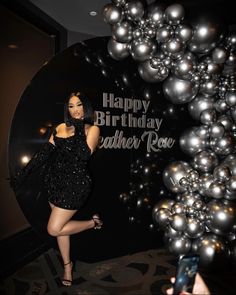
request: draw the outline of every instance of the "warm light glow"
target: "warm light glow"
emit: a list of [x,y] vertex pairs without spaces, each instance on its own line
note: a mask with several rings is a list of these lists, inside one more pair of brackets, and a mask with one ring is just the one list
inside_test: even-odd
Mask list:
[[30,158],[26,155],[25,155],[21,157],[21,160],[22,164],[27,164],[30,160]]
[[15,44],[9,44],[8,47],[10,49],[17,49],[19,47]]

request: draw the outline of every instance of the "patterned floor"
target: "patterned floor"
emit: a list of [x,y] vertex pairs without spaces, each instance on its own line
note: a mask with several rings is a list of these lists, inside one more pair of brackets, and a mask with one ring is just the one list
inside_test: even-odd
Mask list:
[[150,250],[99,262],[95,263],[87,263],[79,261],[76,262],[73,277],[73,286],[69,288],[61,285],[60,278],[63,272],[63,269],[60,258],[56,250],[52,249],[40,256],[34,261],[19,270],[11,276],[7,278],[1,283],[0,290],[0,294],[4,295],[23,294],[42,295],[40,294],[54,295],[59,294],[64,295],[68,294],[87,295],[149,295],[160,295],[165,294],[165,290],[169,284],[169,279],[175,272],[175,267],[176,259],[168,253],[164,249]]

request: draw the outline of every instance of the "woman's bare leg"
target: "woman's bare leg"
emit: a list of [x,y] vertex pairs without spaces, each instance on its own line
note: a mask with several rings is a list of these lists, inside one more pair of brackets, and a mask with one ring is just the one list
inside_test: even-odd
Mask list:
[[64,263],[64,269],[63,284],[71,285],[70,281],[72,280],[72,264],[68,262],[72,261],[71,260],[70,255],[70,235],[73,234],[78,233],[87,229],[94,228],[98,224],[98,220],[93,221],[93,219],[85,221],[78,221],[70,220],[77,211],[78,210],[68,210],[57,207],[50,203],[52,211],[48,223],[48,231],[50,235],[57,237],[58,246]]

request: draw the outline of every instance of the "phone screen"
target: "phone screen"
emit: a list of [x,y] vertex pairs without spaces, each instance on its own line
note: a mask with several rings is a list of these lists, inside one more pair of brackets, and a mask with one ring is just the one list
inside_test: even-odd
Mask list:
[[199,255],[195,254],[191,255],[185,255],[180,258],[178,265],[175,283],[174,286],[174,291],[173,295],[179,295],[179,293],[185,291],[191,293],[192,291],[196,273],[198,268],[199,259]]

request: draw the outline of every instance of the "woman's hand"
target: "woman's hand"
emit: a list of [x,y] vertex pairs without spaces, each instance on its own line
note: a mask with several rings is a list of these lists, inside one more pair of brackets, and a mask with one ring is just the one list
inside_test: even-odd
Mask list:
[[[197,273],[195,278],[195,282],[193,288],[193,293],[190,294],[199,295],[211,295],[210,292],[203,279],[200,275],[201,274]],[[166,294],[168,295],[172,295],[173,293],[173,288],[170,288],[166,290]],[[174,284],[175,280],[175,278],[173,277],[170,279],[172,284]],[[179,293],[182,295],[186,294],[186,295],[191,293],[185,292]]]

